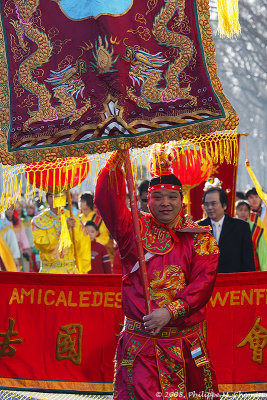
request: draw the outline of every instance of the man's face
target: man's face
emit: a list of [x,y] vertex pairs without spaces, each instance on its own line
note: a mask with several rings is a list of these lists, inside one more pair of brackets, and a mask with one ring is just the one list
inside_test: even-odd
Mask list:
[[209,218],[217,222],[218,221],[224,216],[224,211],[227,209],[226,205],[222,205],[220,201],[220,197],[219,192],[215,191],[214,192],[208,193],[206,194],[204,204],[205,210],[208,214]]
[[243,204],[243,205],[238,206],[236,209],[236,214],[237,218],[241,219],[245,221],[247,221],[249,217],[250,213],[250,212],[247,206]]
[[91,241],[94,241],[96,238],[98,233],[96,229],[92,226],[88,225],[90,226],[86,226],[86,229],[90,238]]
[[176,190],[166,189],[158,189],[150,193],[149,198],[148,205],[151,213],[158,222],[163,223],[174,226],[180,212],[182,206],[182,202],[180,193]]
[[141,194],[140,199],[139,197],[140,202],[141,210],[145,212],[149,212],[148,207],[148,193],[147,191],[143,191]]
[[248,196],[248,199],[247,199],[252,209],[252,210],[256,210],[260,207],[261,201],[260,197],[258,195],[252,194]]

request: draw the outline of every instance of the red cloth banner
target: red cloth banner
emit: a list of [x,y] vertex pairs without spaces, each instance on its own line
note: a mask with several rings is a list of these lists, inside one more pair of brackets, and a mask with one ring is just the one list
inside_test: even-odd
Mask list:
[[244,392],[257,391],[267,391],[267,385],[267,272],[248,272],[246,273],[218,274],[215,287],[210,301],[207,307],[207,341],[217,376],[220,391],[231,392],[240,391]]
[[116,276],[92,275],[73,276],[65,275],[13,273],[2,272],[0,282],[1,291],[0,304],[1,313],[0,330],[0,386],[7,387],[76,391],[101,392],[111,392],[113,377],[113,361],[116,345],[116,336],[120,331],[119,322],[123,322],[123,316],[121,308],[120,277]]
[[[0,272],[0,288],[1,292],[0,303],[1,314],[0,327],[0,387],[5,388],[34,389],[89,392],[112,392],[113,362],[117,338],[123,319],[120,288],[121,276],[86,275],[80,276]],[[218,274],[213,294],[207,308],[207,321],[204,325],[204,332],[207,336],[208,345],[216,371],[220,391],[267,391],[267,271],[254,273]]]

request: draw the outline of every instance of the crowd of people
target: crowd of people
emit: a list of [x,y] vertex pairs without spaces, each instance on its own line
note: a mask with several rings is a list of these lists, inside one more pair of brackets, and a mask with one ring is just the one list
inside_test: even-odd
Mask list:
[[[38,198],[36,202],[23,200],[8,208],[0,221],[1,269],[14,271],[60,273],[121,273],[121,259],[119,249],[94,205],[94,195],[90,191],[79,194],[76,190],[72,195],[72,202],[73,218],[70,217],[67,203],[65,211],[68,229],[75,229],[76,254],[73,246],[69,250],[59,251],[59,238],[61,231],[61,222],[59,210],[53,206],[53,196],[47,192],[44,202]],[[228,200],[226,192],[218,186],[205,191],[203,195],[203,214],[205,218],[197,222],[201,226],[211,226],[211,230],[220,248],[219,272],[238,272],[254,270],[267,270],[267,217],[266,206],[253,187],[246,192],[236,191],[235,219],[227,216]],[[148,194],[149,180],[144,180],[137,186],[137,194],[138,208],[145,213],[149,212],[148,205]],[[78,266],[77,257],[82,265]],[[129,206],[126,196],[126,205]]]

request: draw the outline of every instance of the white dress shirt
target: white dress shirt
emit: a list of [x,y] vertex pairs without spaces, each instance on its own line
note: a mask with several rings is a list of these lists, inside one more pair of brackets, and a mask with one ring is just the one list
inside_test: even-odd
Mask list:
[[225,215],[218,221],[215,221],[211,219],[212,226],[213,232],[213,234],[218,244],[219,242],[220,236]]

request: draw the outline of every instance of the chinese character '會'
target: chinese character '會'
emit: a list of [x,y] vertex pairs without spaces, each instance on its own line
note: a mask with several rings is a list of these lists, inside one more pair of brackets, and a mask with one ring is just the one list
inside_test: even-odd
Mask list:
[[245,346],[248,342],[249,344],[249,348],[254,351],[253,352],[252,356],[253,362],[257,362],[258,364],[262,364],[263,360],[263,350],[267,344],[267,329],[266,329],[260,325],[261,319],[262,318],[258,317],[255,322],[253,326],[247,335],[237,346],[239,348]]

